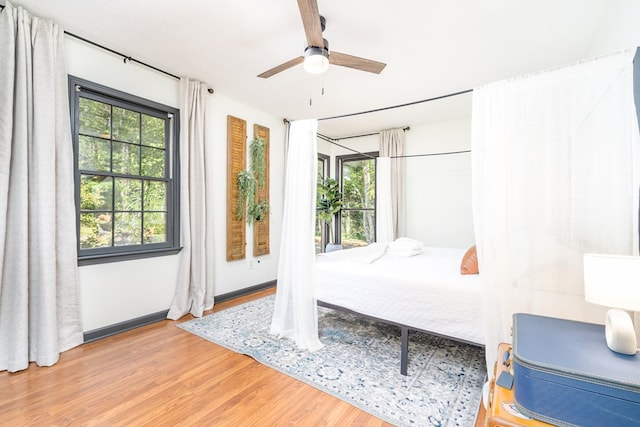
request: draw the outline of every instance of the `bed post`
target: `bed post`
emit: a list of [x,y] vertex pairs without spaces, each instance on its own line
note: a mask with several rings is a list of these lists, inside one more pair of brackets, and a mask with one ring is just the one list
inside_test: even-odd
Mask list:
[[402,339],[401,348],[401,374],[407,376],[408,356],[408,326],[401,326],[401,341]]

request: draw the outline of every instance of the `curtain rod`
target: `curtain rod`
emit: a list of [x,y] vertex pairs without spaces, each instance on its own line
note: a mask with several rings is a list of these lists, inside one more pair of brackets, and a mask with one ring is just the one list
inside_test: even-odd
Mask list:
[[[374,133],[363,134],[350,136],[335,138],[331,138],[335,141],[339,141],[345,139],[350,139],[363,137],[370,136],[378,135],[381,133],[379,132],[372,132]],[[410,126],[407,126],[401,129],[405,132],[410,130]]]
[[[180,77],[168,72],[143,62],[135,59],[130,56],[124,54],[102,45],[72,33],[65,30],[63,33],[77,39],[85,42],[94,46],[110,52],[114,54],[122,57],[125,63],[130,62],[134,62],[157,71],[174,78],[180,81]],[[0,4],[0,10],[5,9],[5,5]]]
[[[382,156],[373,156],[342,145],[336,142],[338,140],[319,133],[318,132],[317,137],[325,141],[355,153],[374,160],[378,157]],[[424,157],[446,155],[469,153],[472,151],[470,150],[461,150],[459,151],[444,152],[434,153],[430,153],[409,155],[393,156],[389,156],[389,158],[403,158],[420,157]]]
[[[169,76],[180,81],[180,77],[176,75],[151,65],[144,62],[138,60],[128,55],[122,53],[80,36],[65,30],[64,33],[65,34],[72,37],[94,46],[114,54],[123,58],[124,63],[133,62]],[[211,94],[215,91],[211,88],[208,88],[208,92]],[[0,4],[0,10],[4,10],[5,5]]]
[[[370,133],[357,135],[342,137],[335,138],[324,135],[317,133],[317,136],[322,137],[321,139],[324,139],[328,142],[337,141],[345,139],[350,139],[363,137],[370,136],[379,135],[381,131],[377,131],[379,132],[374,132]],[[285,125],[291,123],[291,121],[285,118],[284,117],[283,122]],[[406,132],[410,130],[410,126],[407,126],[401,129],[405,132]]]
[[133,62],[144,66],[174,78],[180,81],[180,77],[171,73],[146,63],[138,60],[130,56],[117,51],[85,38],[72,33],[65,30],[64,32],[65,34],[89,44],[114,54],[122,57],[125,64],[128,62]]
[[317,120],[321,121],[342,118],[365,114],[403,107],[432,101],[442,99],[459,95],[469,93],[473,91],[473,89],[469,89],[457,92],[439,96],[422,100],[401,104],[385,107],[364,111],[353,113],[322,118]]
[[449,155],[454,154],[469,153],[472,151],[470,150],[463,150],[459,151],[446,152],[434,153],[430,153],[420,154],[410,155],[394,156],[390,156],[390,158],[400,158],[421,157],[427,157],[432,156]]
[[319,133],[317,133],[317,137],[325,141],[345,149],[355,153],[366,157],[375,160],[375,157],[369,155],[365,153],[360,152],[356,150],[337,143],[335,139],[332,138]]

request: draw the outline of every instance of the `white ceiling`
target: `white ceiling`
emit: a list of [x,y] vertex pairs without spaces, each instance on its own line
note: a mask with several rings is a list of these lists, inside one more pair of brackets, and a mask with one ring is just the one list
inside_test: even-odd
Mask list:
[[[13,5],[21,5],[35,15],[55,21],[68,31],[97,42],[172,73],[205,81],[221,95],[288,119],[322,118],[402,104],[469,89],[494,81],[573,62],[585,57],[610,0],[406,0],[318,0],[319,11],[328,20],[324,36],[329,40],[330,49],[387,63],[380,76],[333,65],[325,75],[308,75],[298,66],[265,80],[256,75],[303,53],[305,37],[296,0],[187,0],[179,2],[174,0],[15,0]],[[320,122],[320,132],[333,138],[388,128],[468,116],[471,96],[466,95],[378,113]]]

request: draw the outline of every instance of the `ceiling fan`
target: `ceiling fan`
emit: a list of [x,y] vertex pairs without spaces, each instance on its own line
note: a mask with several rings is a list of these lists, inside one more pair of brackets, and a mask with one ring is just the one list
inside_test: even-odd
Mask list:
[[318,74],[325,72],[328,68],[330,64],[342,66],[373,73],[379,74],[387,64],[334,51],[329,51],[328,41],[322,37],[322,33],[325,28],[325,19],[319,13],[317,0],[297,0],[307,41],[307,46],[304,51],[303,55],[295,58],[268,70],[258,75],[258,77],[267,78],[279,73],[299,64],[304,63],[305,71]]

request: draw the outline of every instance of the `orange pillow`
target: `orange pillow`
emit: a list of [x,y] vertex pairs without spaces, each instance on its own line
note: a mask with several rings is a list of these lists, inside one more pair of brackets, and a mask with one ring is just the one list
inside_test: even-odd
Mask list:
[[477,259],[476,246],[474,245],[468,249],[464,255],[461,264],[460,271],[462,275],[467,274],[478,274],[479,272],[478,263]]

